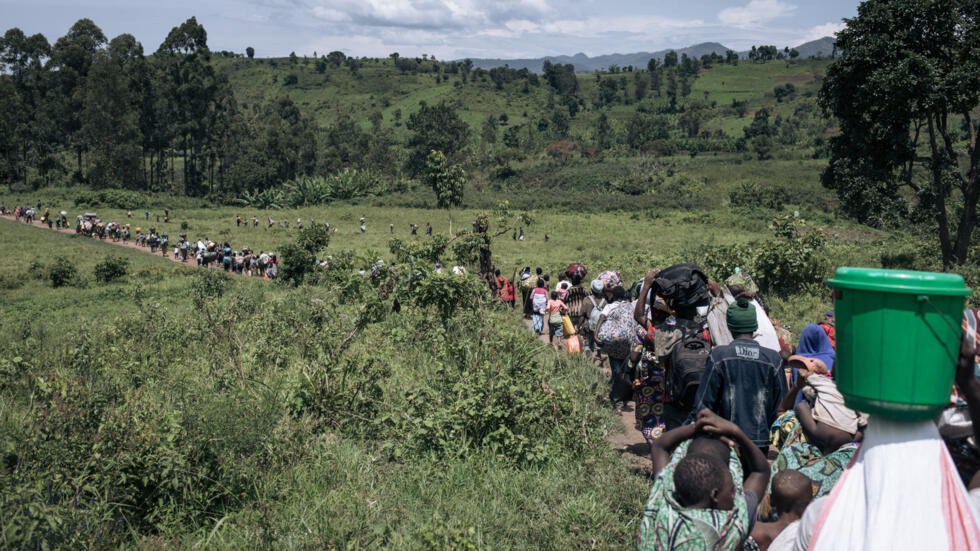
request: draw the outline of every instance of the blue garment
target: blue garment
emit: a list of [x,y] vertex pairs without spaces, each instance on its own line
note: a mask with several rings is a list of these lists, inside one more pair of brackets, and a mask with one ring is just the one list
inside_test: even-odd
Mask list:
[[[801,334],[799,344],[797,348],[796,354],[804,357],[818,359],[822,361],[828,369],[828,373],[832,372],[835,363],[836,353],[826,333],[819,325],[813,324],[806,325]],[[790,383],[794,385],[798,377],[798,368],[791,368],[792,373]],[[794,405],[804,400],[802,392],[798,392]]]
[[693,423],[699,410],[707,408],[734,423],[758,446],[767,446],[769,442],[769,428],[776,419],[778,406],[788,390],[782,367],[782,359],[778,353],[762,346],[758,342],[748,339],[736,339],[730,344],[716,347],[710,352],[695,399],[695,404],[686,423]]
[[800,336],[799,344],[797,348],[796,355],[822,360],[829,372],[832,372],[835,363],[836,353],[825,331],[819,326],[815,324],[810,324],[805,326]]
[[532,316],[532,330],[537,334],[541,334],[543,330],[543,315],[535,312]]

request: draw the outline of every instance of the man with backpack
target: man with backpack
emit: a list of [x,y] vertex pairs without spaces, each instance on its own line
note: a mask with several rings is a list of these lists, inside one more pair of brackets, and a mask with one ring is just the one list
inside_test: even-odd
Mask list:
[[706,364],[688,421],[693,424],[700,409],[710,409],[723,418],[735,423],[754,443],[765,451],[769,444],[769,428],[777,418],[779,404],[787,392],[787,383],[783,373],[782,358],[778,353],[762,346],[752,338],[758,327],[756,310],[747,297],[742,296],[729,307],[726,317],[728,327],[734,338],[731,344],[715,347],[708,355]]

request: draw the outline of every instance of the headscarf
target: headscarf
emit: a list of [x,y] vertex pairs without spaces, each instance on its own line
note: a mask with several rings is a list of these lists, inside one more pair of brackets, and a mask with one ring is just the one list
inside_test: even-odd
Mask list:
[[595,294],[601,294],[604,289],[604,283],[598,279],[593,279],[590,285],[591,290]]
[[758,320],[755,306],[745,297],[740,297],[737,301],[729,306],[726,316],[726,320],[729,330],[733,335],[738,334],[754,334],[758,329]]
[[618,286],[622,286],[622,279],[619,272],[610,270],[602,272],[596,278],[603,282],[605,289],[611,289]]
[[835,351],[825,331],[819,326],[815,324],[809,324],[802,330],[796,354],[802,356],[821,360],[826,366],[829,372],[833,371],[836,355]]
[[733,287],[737,287],[742,289],[742,291],[754,294],[758,293],[758,288],[749,274],[735,267],[735,273],[724,281],[730,290]]

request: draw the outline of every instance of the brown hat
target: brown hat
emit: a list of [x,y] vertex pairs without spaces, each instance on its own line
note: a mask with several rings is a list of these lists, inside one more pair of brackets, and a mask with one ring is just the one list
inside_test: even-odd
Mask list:
[[787,364],[791,364],[795,362],[802,364],[802,367],[806,369],[809,373],[820,374],[824,374],[828,373],[826,365],[822,360],[816,358],[812,358],[799,355],[792,355],[787,360]]

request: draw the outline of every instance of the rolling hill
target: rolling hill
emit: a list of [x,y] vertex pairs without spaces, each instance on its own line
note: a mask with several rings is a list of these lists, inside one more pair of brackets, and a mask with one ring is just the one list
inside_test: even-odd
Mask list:
[[[586,72],[603,71],[614,65],[621,67],[631,66],[636,67],[645,67],[651,58],[662,60],[670,48],[654,52],[618,53],[590,57],[583,53],[572,55],[550,56],[539,58],[515,59],[472,59],[474,67],[489,69],[506,66],[516,69],[526,69],[539,73],[545,60],[552,63],[573,64],[578,72]],[[794,47],[802,58],[819,57],[829,57],[833,50],[834,39],[829,36]],[[715,53],[722,55],[731,48],[716,42],[706,42],[675,50],[679,55],[683,54],[698,58],[706,54]],[[747,51],[739,52],[739,56],[743,58],[747,57]]]

